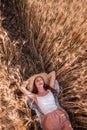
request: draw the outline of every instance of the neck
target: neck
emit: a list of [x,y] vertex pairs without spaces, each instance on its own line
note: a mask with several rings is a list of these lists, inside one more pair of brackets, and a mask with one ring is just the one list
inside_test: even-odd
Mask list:
[[49,91],[43,90],[42,91],[38,91],[38,95],[44,95]]
[[41,89],[43,90],[38,90],[38,93],[43,93],[47,90]]

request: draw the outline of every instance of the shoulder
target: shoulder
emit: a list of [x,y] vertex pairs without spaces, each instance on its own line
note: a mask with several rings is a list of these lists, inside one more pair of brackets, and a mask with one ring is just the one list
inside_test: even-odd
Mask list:
[[51,92],[51,90],[49,89],[46,90],[49,92]]

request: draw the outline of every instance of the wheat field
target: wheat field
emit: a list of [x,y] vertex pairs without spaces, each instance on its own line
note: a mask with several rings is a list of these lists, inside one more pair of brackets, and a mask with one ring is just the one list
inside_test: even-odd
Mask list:
[[57,79],[59,83],[61,91],[58,97],[61,105],[68,113],[70,118],[71,123],[74,129],[75,130],[87,130],[87,6],[87,0],[1,0],[0,3],[1,10],[0,11],[0,71],[0,130],[41,130],[40,125],[38,122],[38,118],[35,112],[28,108],[26,101],[27,97],[21,93],[18,87],[22,84],[22,82],[26,80],[35,73],[44,72],[44,71],[48,73],[53,70],[57,71],[56,72]]

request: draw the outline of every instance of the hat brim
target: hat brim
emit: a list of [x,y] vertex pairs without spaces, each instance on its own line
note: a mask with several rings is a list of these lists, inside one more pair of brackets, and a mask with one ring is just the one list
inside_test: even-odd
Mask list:
[[32,91],[34,86],[33,85],[35,78],[39,76],[43,78],[46,85],[47,83],[49,86],[49,81],[48,74],[46,73],[37,73],[39,74],[35,74],[28,79],[28,86],[27,87],[29,91]]

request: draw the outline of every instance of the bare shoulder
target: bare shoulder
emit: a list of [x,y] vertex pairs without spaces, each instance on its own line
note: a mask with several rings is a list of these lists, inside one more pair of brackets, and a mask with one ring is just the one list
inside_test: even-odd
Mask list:
[[52,90],[49,89],[46,91],[50,92]]

